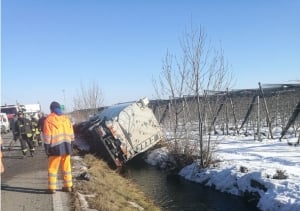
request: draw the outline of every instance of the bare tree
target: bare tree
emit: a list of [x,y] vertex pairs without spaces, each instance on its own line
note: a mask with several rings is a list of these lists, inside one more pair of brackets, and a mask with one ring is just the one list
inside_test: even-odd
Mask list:
[[81,120],[85,120],[94,115],[97,114],[99,109],[102,105],[104,100],[102,91],[99,86],[98,83],[94,82],[92,84],[91,82],[89,87],[86,87],[81,83],[80,91],[76,92],[79,93],[73,99],[74,106],[74,110],[77,111],[78,115]]
[[182,122],[180,122],[181,118],[183,114],[184,104],[183,97],[187,90],[187,86],[186,78],[187,76],[186,63],[183,59],[182,63],[178,62],[176,57],[167,52],[165,57],[163,61],[162,71],[157,82],[154,78],[153,81],[157,97],[161,99],[165,97],[169,98],[169,103],[166,108],[169,114],[168,117],[168,121],[164,121],[168,131],[171,131],[170,139],[174,140],[174,145],[170,145],[175,153],[182,148],[179,145],[179,140],[183,138],[183,136],[181,133],[182,128],[180,126]]
[[[206,35],[201,27],[196,29],[196,31],[192,26],[190,31],[185,31],[181,40],[182,53],[181,61],[177,62],[175,68],[172,64],[172,58],[168,52],[163,64],[162,77],[159,82],[160,82],[156,88],[158,96],[163,96],[168,97],[172,106],[169,106],[170,114],[170,122],[172,122],[173,136],[176,145],[180,137],[185,134],[185,138],[180,138],[185,141],[196,140],[199,145],[200,167],[206,167],[211,163],[210,136],[206,137],[205,132],[206,124],[213,119],[217,111],[211,109],[208,100],[210,91],[214,91],[226,90],[229,85],[230,79],[228,68],[224,60],[223,50],[218,51],[206,46]],[[182,129],[186,129],[182,125],[194,127],[194,122],[197,122],[196,132],[191,133],[182,133]],[[191,96],[189,102],[182,100],[184,96]],[[186,148],[186,144],[182,147]]]
[[[183,35],[182,46],[184,56],[188,62],[189,78],[188,80],[192,94],[195,96],[196,104],[196,112],[198,124],[198,128],[197,139],[199,143],[200,154],[200,167],[206,167],[211,163],[212,155],[210,134],[207,138],[205,135],[205,131],[209,119],[211,121],[217,112],[217,110],[208,113],[209,103],[208,99],[210,91],[217,92],[226,90],[229,85],[231,77],[229,73],[228,68],[224,60],[223,50],[218,51],[208,46],[206,40],[206,34],[201,27],[195,29],[191,26],[191,30]],[[210,114],[213,116],[208,116]]]

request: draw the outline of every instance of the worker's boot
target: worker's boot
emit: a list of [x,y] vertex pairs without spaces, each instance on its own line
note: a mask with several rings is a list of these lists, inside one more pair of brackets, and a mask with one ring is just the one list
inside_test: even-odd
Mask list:
[[23,156],[26,156],[27,150],[28,149],[24,149],[22,150]]
[[31,150],[30,148],[30,153],[32,157],[33,157],[35,150],[33,147]]
[[62,190],[64,192],[72,192],[72,187],[63,187]]
[[48,191],[46,191],[50,194],[52,194],[56,193],[56,190],[54,189],[48,189]]

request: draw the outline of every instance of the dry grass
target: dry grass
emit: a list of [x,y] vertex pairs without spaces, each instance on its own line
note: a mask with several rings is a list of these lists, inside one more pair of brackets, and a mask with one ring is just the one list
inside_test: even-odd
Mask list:
[[84,162],[88,167],[88,172],[91,177],[90,181],[82,180],[74,180],[75,184],[74,183],[75,194],[74,192],[73,202],[74,210],[81,210],[81,205],[76,192],[83,194],[89,195],[94,194],[94,197],[86,197],[87,202],[88,200],[89,207],[101,211],[117,211],[121,210],[125,211],[142,210],[149,210],[153,211],[160,210],[151,200],[146,197],[144,193],[139,190],[137,186],[114,171],[108,166],[106,162],[97,158],[93,155],[87,154],[84,158]]

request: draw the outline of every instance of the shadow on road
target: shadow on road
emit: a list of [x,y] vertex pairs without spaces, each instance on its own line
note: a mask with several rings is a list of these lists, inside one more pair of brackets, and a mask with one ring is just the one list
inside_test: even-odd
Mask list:
[[6,156],[8,155],[4,156],[3,157],[3,158],[8,159],[24,159],[24,156],[21,155],[17,156],[19,155]]
[[20,192],[24,193],[41,194],[50,194],[47,191],[47,189],[39,189],[33,188],[17,187],[10,186],[8,185],[2,184],[1,186],[1,190],[5,191]]
[[20,146],[16,146],[2,145],[2,151],[5,152],[14,151],[21,150],[21,147]]

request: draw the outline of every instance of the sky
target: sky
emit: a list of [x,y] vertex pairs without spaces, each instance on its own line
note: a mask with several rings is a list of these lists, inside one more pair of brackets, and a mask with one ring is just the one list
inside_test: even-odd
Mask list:
[[[222,192],[226,192],[237,196],[246,191],[252,192],[254,191],[259,193],[260,199],[256,207],[263,211],[296,211],[300,210],[300,150],[299,145],[295,146],[288,145],[287,142],[292,143],[296,143],[298,139],[290,135],[288,139],[284,139],[279,143],[278,138],[281,130],[275,127],[273,134],[276,138],[272,140],[263,138],[262,142],[256,141],[250,136],[218,136],[218,144],[214,154],[221,161],[218,166],[202,170],[197,167],[196,163],[183,167],[179,173],[180,176],[188,180],[200,183],[204,182],[205,186],[213,186],[218,190]],[[153,151],[148,155],[147,162],[152,165],[157,166],[162,165],[168,156],[168,151],[164,148],[160,148]],[[251,187],[251,180],[257,181],[265,187],[266,191],[257,188]],[[278,180],[271,178],[277,174],[277,170],[283,172],[287,179]],[[246,167],[247,171],[243,174],[240,170],[241,167]]]
[[184,1],[174,0],[143,0],[113,0],[109,1],[99,0],[1,0],[1,104],[29,104],[40,103],[43,111],[48,113],[50,103],[55,100],[66,106],[66,111],[72,110],[74,97],[78,97],[82,86],[88,89],[92,83],[96,83],[103,93],[104,105],[111,105],[116,103],[139,100],[144,97],[155,99],[155,90],[153,84],[153,78],[157,80],[162,70],[162,61],[168,51],[176,55],[181,55],[180,43],[184,30],[188,30],[190,25],[203,28],[212,46],[223,49],[225,58],[233,75],[232,89],[258,88],[258,82],[265,83],[287,83],[300,80],[299,70],[300,66],[300,0],[268,0],[264,1],[256,0],[247,1],[231,0],[226,1],[218,0],[188,0]]

